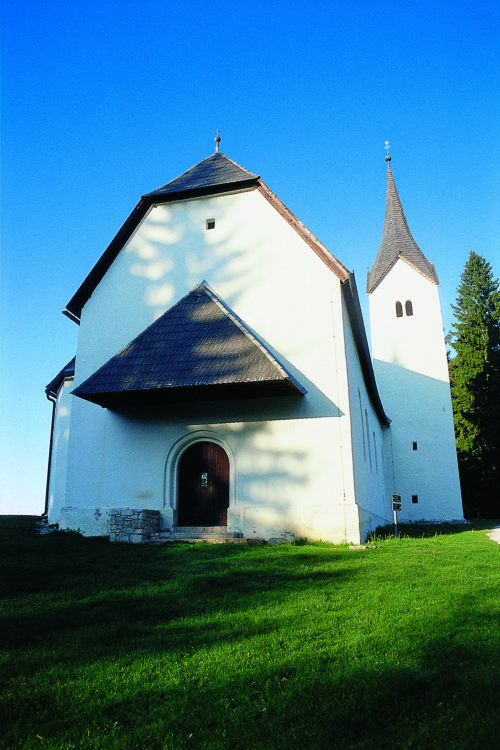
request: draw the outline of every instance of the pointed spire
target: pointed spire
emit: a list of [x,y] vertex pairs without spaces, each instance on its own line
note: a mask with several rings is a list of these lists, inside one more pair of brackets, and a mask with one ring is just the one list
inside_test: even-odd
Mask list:
[[367,284],[367,293],[372,293],[398,259],[402,258],[433,283],[438,284],[438,278],[433,264],[428,261],[414,239],[409,228],[394,180],[390,163],[390,158],[387,152],[386,160],[388,164],[387,175],[387,184],[386,205],[382,240],[373,267],[368,273]]

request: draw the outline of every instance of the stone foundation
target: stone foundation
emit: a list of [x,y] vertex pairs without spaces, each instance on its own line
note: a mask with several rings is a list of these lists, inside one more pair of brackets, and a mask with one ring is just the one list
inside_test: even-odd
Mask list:
[[153,535],[159,532],[160,526],[160,511],[147,509],[137,510],[127,508],[111,509],[110,520],[110,542],[117,542],[140,543],[146,541]]

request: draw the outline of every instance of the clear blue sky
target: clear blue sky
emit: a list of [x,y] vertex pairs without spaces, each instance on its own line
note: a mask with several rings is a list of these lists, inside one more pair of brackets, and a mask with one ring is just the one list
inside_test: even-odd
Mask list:
[[364,305],[365,268],[373,263],[381,238],[385,198],[384,141],[390,140],[394,176],[414,238],[438,269],[445,326],[449,327],[459,277],[471,249],[489,259],[496,277],[500,274],[500,5],[499,0],[372,2],[264,1],[82,0],[2,0],[1,180],[2,184],[0,451],[0,513],[39,513],[43,510],[51,408],[44,395],[44,387],[75,352],[78,328],[60,313],[144,192],[155,189],[212,153],[215,128],[222,130],[221,151],[258,175],[356,276]]

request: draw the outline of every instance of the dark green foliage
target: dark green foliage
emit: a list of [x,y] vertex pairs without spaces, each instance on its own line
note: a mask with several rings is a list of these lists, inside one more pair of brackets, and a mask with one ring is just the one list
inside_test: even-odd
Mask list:
[[474,516],[493,517],[500,515],[500,300],[498,280],[493,277],[491,266],[485,259],[471,251],[465,266],[458,289],[456,304],[452,306],[455,318],[448,340],[455,353],[450,362],[450,375],[457,450],[465,516],[470,518]]

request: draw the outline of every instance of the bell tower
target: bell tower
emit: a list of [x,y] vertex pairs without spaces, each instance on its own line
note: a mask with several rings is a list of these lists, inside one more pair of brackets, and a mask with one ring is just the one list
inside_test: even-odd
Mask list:
[[396,187],[390,163],[391,157],[387,154],[387,186],[385,216],[381,244],[367,279],[369,301],[372,353],[376,378],[384,408],[391,421],[393,478],[393,491],[402,496],[401,521],[436,520],[461,520],[463,515],[457,463],[446,349],[444,338],[437,274],[433,264],[428,261],[411,234]]

